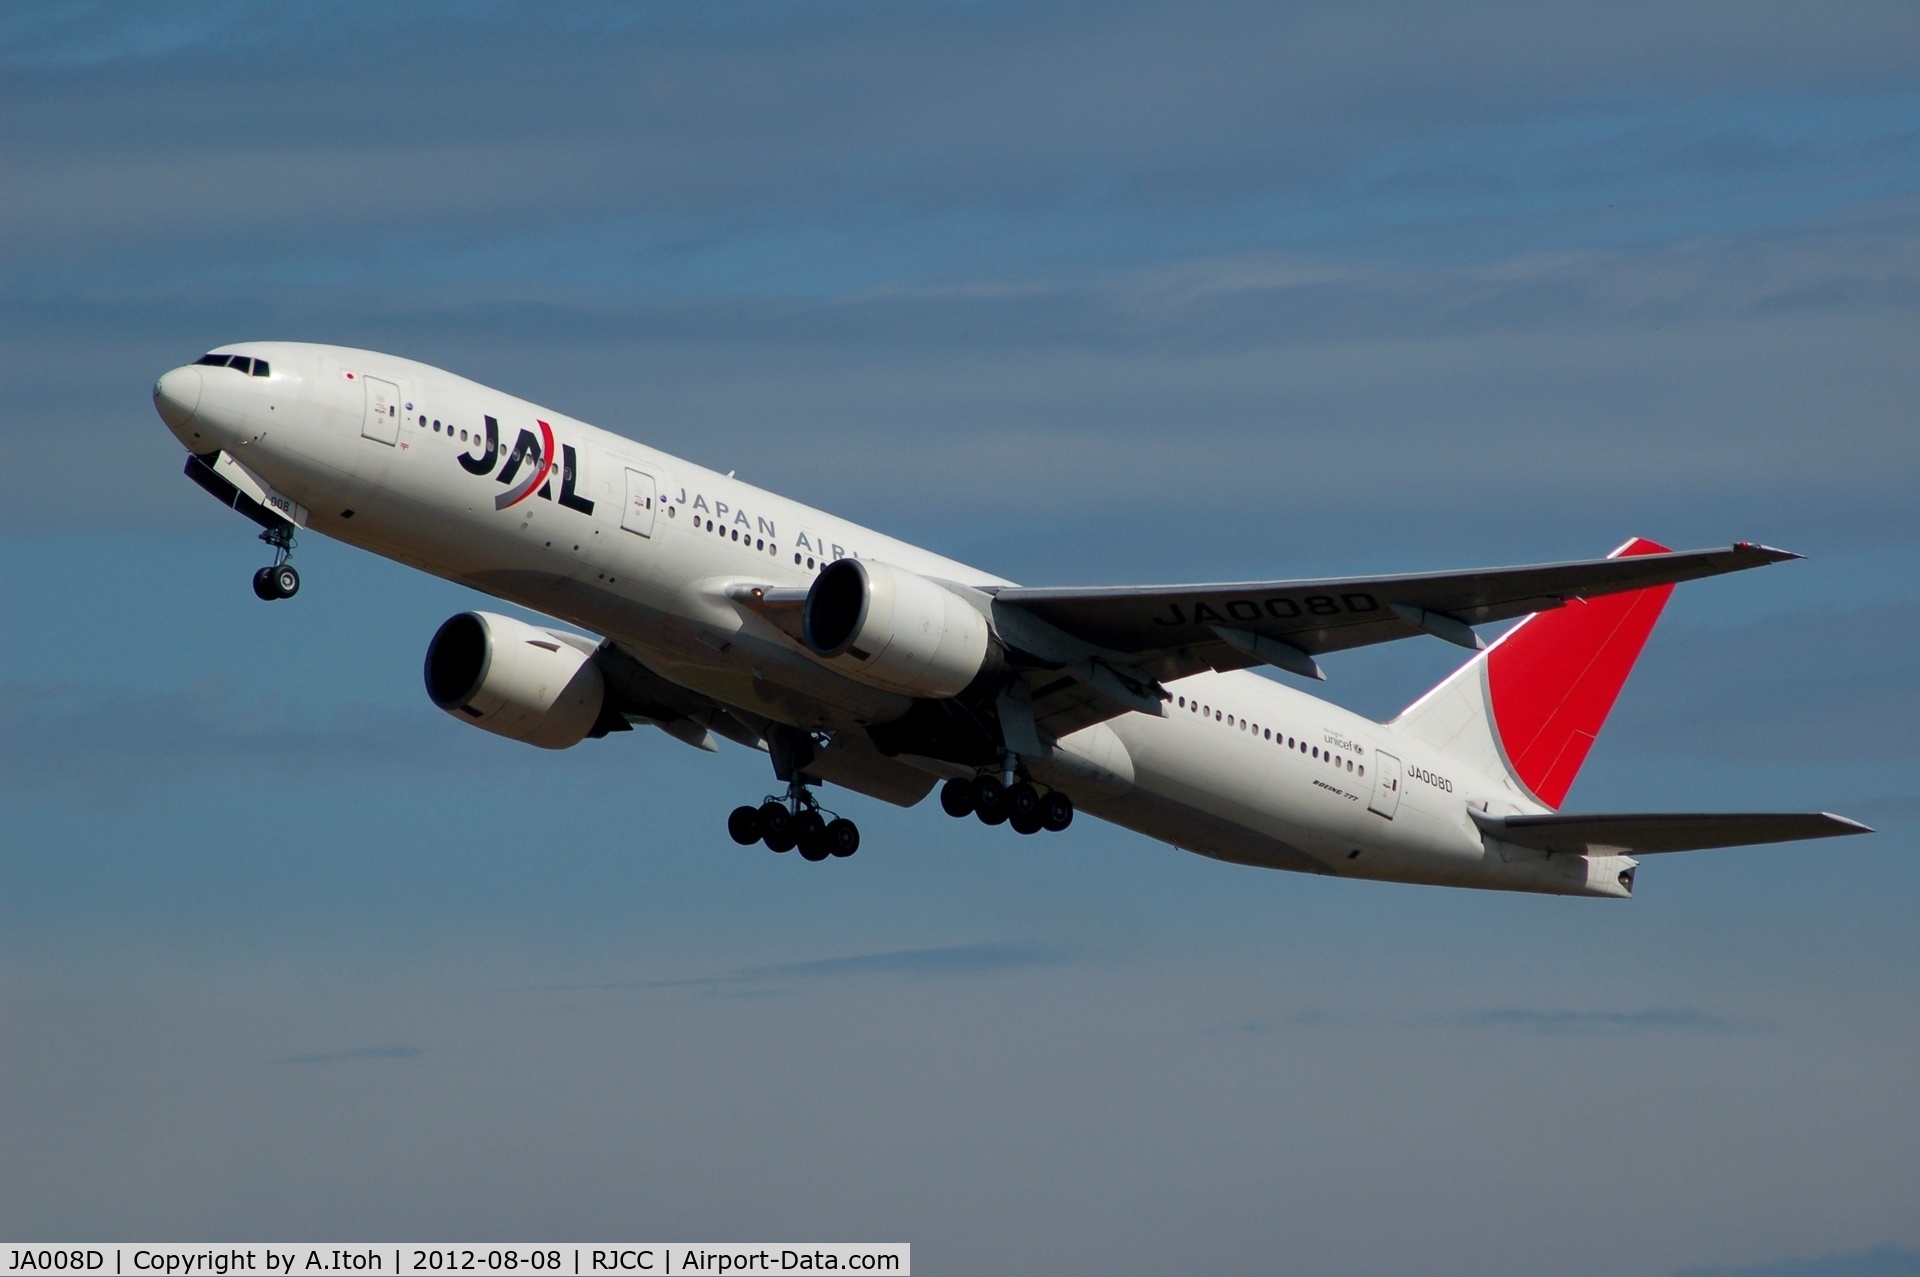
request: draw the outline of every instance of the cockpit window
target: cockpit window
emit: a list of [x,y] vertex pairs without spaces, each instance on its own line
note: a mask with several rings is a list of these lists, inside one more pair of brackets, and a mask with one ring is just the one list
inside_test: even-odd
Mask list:
[[243,355],[230,355],[210,353],[195,361],[195,365],[214,366],[229,366],[245,375],[250,373],[254,376],[265,377],[270,375],[270,368],[267,361],[254,359]]

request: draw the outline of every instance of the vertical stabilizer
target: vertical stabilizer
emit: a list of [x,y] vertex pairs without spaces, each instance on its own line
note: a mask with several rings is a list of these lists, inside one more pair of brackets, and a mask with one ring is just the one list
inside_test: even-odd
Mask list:
[[[1663,609],[1672,585],[1568,601],[1565,606],[1531,615],[1393,720],[1393,726],[1412,737],[1455,754],[1493,774],[1508,776],[1517,788],[1549,808],[1560,806]],[[1637,537],[1614,552],[1614,557],[1666,552],[1663,546]]]

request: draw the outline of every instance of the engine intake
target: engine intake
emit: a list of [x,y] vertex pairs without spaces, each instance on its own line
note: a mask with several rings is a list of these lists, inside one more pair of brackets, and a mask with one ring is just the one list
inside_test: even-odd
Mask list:
[[439,628],[428,647],[424,670],[426,688],[433,703],[462,721],[508,738],[549,749],[565,749],[580,742],[598,721],[605,698],[605,684],[584,638],[539,628],[509,617],[479,611],[454,615]]
[[957,695],[979,675],[995,651],[987,618],[952,591],[918,574],[865,560],[841,559],[826,566],[812,584],[802,614],[802,631],[807,648],[825,663],[868,685],[916,696],[942,698]]

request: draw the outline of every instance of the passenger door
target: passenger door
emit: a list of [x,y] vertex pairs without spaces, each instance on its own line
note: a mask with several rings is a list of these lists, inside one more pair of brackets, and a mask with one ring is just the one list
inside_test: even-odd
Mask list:
[[1402,780],[1402,762],[1396,756],[1375,750],[1373,761],[1376,779],[1373,794],[1369,804],[1369,810],[1390,820],[1394,817],[1401,796]]
[[363,436],[391,446],[397,443],[399,431],[399,389],[393,383],[373,377],[362,377],[366,395],[366,409],[363,425]]
[[626,471],[626,491],[621,523],[622,528],[643,537],[651,538],[656,512],[656,481],[652,474],[629,467]]

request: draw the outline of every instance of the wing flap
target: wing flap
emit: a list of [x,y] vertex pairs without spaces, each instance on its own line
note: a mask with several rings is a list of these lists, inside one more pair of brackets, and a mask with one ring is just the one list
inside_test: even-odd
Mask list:
[[1874,831],[1856,821],[1829,813],[1753,813],[1571,814],[1498,816],[1469,812],[1478,827],[1491,839],[1543,851],[1583,854],[1594,850],[1642,855],[1772,843],[1869,833]]

